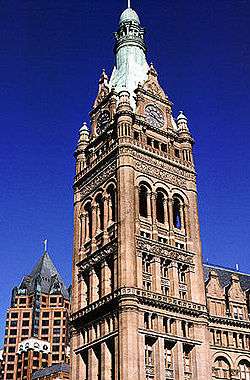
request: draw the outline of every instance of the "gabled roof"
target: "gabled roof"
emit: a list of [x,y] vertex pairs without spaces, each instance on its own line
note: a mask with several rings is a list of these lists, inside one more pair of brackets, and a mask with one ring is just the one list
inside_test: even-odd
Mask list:
[[22,282],[20,286],[19,285],[19,290],[26,289],[28,293],[32,293],[36,290],[46,294],[62,294],[63,298],[69,299],[69,293],[67,288],[64,283],[62,278],[53,263],[48,253],[49,252],[44,252],[44,253],[38,262],[33,269],[30,275],[24,277]]
[[205,281],[207,281],[209,277],[209,273],[210,273],[212,269],[213,271],[217,272],[221,286],[224,288],[231,284],[231,277],[233,274],[238,276],[240,280],[240,284],[243,291],[245,291],[250,290],[250,274],[247,274],[236,271],[232,269],[222,267],[208,264],[204,264],[203,267],[204,269]]
[[70,367],[68,364],[62,363],[61,364],[57,364],[50,367],[44,368],[37,371],[32,375],[32,380],[41,378],[42,377],[49,376],[53,374],[60,373],[60,372],[69,373],[70,369]]

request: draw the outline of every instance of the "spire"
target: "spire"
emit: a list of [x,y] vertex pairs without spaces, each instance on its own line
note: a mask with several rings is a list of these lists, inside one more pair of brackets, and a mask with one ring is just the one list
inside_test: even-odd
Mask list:
[[115,49],[116,61],[109,84],[110,88],[114,87],[117,92],[125,90],[129,91],[132,99],[134,91],[138,86],[139,83],[147,79],[147,74],[149,67],[146,58],[146,48],[144,40],[144,30],[140,24],[140,20],[136,12],[131,7],[130,1],[128,1],[128,8],[124,10],[120,17],[118,33],[115,33],[116,41]]
[[27,277],[26,275],[18,289],[27,289],[28,294],[33,293],[36,289],[37,284],[39,284],[40,290],[42,293],[51,294],[53,293],[55,288],[58,290],[60,289],[60,293],[62,294],[65,299],[69,299],[68,291],[64,283],[62,278],[57,270],[50,257],[47,251],[47,243],[45,239],[44,244],[45,245],[43,254],[37,263],[34,267],[31,273]]

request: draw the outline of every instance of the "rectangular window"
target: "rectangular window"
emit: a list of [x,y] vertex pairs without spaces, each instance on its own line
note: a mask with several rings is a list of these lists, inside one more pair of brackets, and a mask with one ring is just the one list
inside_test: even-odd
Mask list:
[[173,345],[169,342],[165,342],[164,345],[164,359],[165,369],[172,370],[173,368],[173,350],[172,352]]
[[58,345],[53,345],[52,347],[52,351],[55,352],[59,352],[60,348],[60,346]]
[[15,312],[11,313],[11,319],[18,318],[18,313],[13,313]]
[[43,312],[42,314],[43,318],[49,318],[49,312]]
[[154,366],[154,356],[153,352],[154,342],[151,338],[146,337],[145,340],[145,365],[150,367]]
[[29,326],[29,322],[30,324],[29,320],[23,320],[22,322],[22,326]]
[[184,369],[185,374],[189,374],[192,373],[191,362],[191,353],[192,347],[191,347],[187,345],[183,345],[183,353]]
[[48,335],[49,330],[47,328],[43,328],[42,331],[42,335]]
[[56,326],[60,326],[61,324],[61,320],[59,319],[55,319],[53,323],[55,327]]
[[29,318],[30,317],[30,313],[28,312],[24,312],[23,314],[23,318]]
[[49,320],[42,320],[42,326],[49,326]]

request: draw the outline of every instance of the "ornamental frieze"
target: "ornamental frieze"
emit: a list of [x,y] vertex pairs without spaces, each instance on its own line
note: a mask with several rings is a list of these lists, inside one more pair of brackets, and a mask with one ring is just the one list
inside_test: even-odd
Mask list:
[[145,163],[138,161],[136,161],[135,166],[136,170],[148,175],[151,176],[155,177],[164,181],[166,181],[170,183],[175,186],[179,187],[183,189],[187,189],[187,182],[185,179],[178,177],[175,175],[162,170],[162,168],[157,167],[149,165]]
[[89,181],[85,184],[84,185],[80,191],[80,192],[82,199],[88,195],[93,191],[112,177],[116,172],[117,167],[117,163],[115,159],[107,166],[103,167],[103,165],[100,169],[96,169],[93,175],[94,176],[91,176]]
[[[195,174],[190,172],[190,171],[179,168],[175,166],[162,161],[162,160],[147,156],[147,163],[155,167],[153,169],[157,168],[165,171],[188,180],[196,182],[195,181],[196,179]],[[145,162],[145,154],[143,154],[137,151],[133,151],[133,156],[138,160],[142,160],[140,161]]]
[[112,244],[108,245],[105,246],[95,252],[82,261],[79,265],[79,272],[82,273],[91,269],[97,264],[98,264],[106,260],[108,257],[113,256],[113,257],[117,255],[118,247],[117,243],[113,242]]
[[136,247],[139,252],[145,252],[150,253],[153,255],[157,255],[165,258],[166,257],[176,261],[188,264],[193,265],[193,258],[194,254],[189,252],[184,252],[173,247],[168,245],[146,240],[140,237],[141,238],[137,238],[136,243]]

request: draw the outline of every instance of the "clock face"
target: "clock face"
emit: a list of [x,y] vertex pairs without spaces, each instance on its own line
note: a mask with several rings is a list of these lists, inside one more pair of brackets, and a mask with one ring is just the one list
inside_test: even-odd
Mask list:
[[145,108],[145,112],[146,120],[151,126],[159,128],[162,128],[164,124],[164,116],[161,110],[155,106],[153,105],[149,105]]
[[107,126],[110,120],[110,114],[108,110],[104,110],[103,112],[102,110],[98,117],[97,122],[97,133],[99,134],[104,131],[104,130]]

